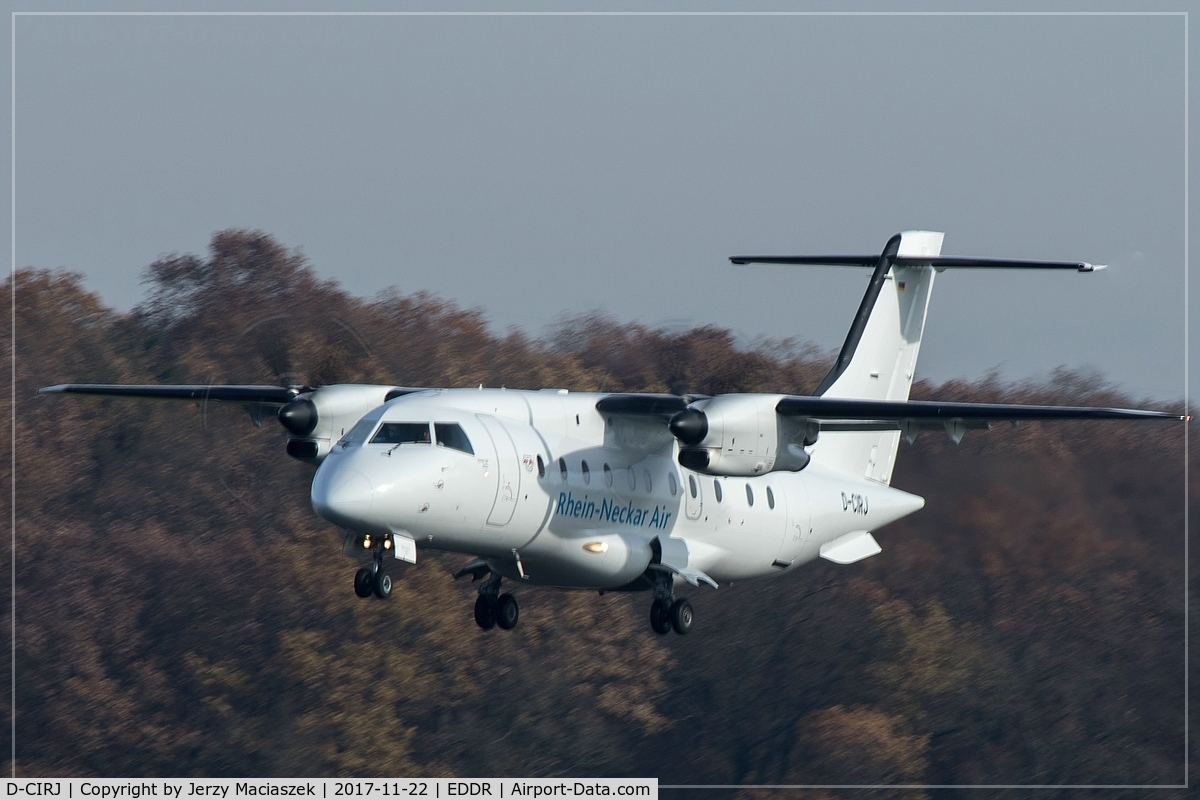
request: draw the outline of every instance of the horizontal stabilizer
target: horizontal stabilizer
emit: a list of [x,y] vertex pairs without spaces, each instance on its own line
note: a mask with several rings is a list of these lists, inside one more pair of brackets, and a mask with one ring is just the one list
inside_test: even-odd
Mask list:
[[252,385],[122,385],[100,384],[63,384],[39,389],[37,394],[65,393],[154,399],[231,402],[236,403],[262,403],[287,404],[299,394],[299,389],[276,386]]
[[1027,421],[1038,420],[1186,420],[1191,417],[1167,412],[1133,409],[1076,407],[917,401],[858,400],[853,399],[799,396],[784,397],[776,406],[776,412],[784,416],[826,420],[896,421],[909,420],[923,421],[932,420]]
[[[1068,261],[1045,261],[946,256],[892,256],[888,263],[897,267],[924,267],[931,266],[938,270],[950,268],[1013,269],[1058,269],[1091,272],[1105,269],[1107,265],[1094,265],[1086,262]],[[828,266],[875,267],[881,259],[879,255],[798,255],[794,256],[730,256],[730,262],[742,265],[753,263]]]

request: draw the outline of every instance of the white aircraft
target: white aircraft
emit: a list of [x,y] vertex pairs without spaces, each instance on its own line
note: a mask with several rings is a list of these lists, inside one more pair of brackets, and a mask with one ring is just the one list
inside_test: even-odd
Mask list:
[[873,267],[872,278],[835,364],[813,396],[766,394],[690,395],[573,393],[566,390],[430,389],[368,385],[332,385],[324,387],[64,385],[39,391],[242,404],[257,424],[274,412],[288,432],[287,454],[318,466],[310,488],[313,509],[344,532],[343,553],[364,563],[353,579],[358,596],[388,598],[393,588],[387,560],[416,561],[419,548],[473,555],[453,576],[482,580],[474,613],[479,627],[512,629],[519,619],[517,598],[501,591],[501,581],[575,589],[652,592],[650,623],[657,633],[686,633],[693,627],[693,607],[674,592],[683,583],[709,586],[785,573],[818,557],[846,565],[881,552],[872,532],[923,507],[924,499],[889,486],[900,436],[911,442],[922,429],[943,429],[956,444],[968,429],[985,428],[993,421],[1058,420],[1187,420],[1186,416],[1145,410],[908,401],[934,277],[946,268],[1103,269],[1083,262],[1040,262],[940,256],[943,233],[910,230],[892,237],[880,256],[743,256],[730,261]]

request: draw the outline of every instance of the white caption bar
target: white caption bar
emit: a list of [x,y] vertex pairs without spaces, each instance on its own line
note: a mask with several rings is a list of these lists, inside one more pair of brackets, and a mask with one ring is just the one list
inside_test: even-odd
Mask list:
[[165,798],[169,800],[195,800],[199,798],[298,797],[335,798],[473,798],[477,800],[605,797],[658,799],[658,779],[563,778],[545,779],[483,778],[470,779],[420,778],[416,779],[294,779],[213,779],[205,780],[183,779],[73,779],[5,780],[5,798],[51,800],[139,800],[145,798]]

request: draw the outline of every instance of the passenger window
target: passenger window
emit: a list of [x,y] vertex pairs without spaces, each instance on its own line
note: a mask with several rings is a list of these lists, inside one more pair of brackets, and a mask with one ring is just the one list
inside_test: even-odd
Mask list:
[[648,469],[643,469],[643,479],[645,484],[645,488],[648,494],[652,491],[652,483],[651,476]]
[[674,473],[668,473],[668,480],[669,488],[671,496],[675,496],[678,490],[677,481]]
[[558,461],[561,477],[562,481],[567,481],[568,475],[568,471],[567,466],[564,459],[560,457]]
[[581,463],[581,470],[584,482],[586,483],[590,483],[590,472],[589,467],[585,459]]
[[395,445],[407,443],[430,443],[430,434],[429,423],[393,422],[385,422],[380,427],[378,431],[371,440],[371,444],[386,444]]
[[746,484],[746,489],[747,501],[750,507],[754,505],[754,497],[753,493],[752,488],[749,484]]
[[720,503],[723,498],[723,494],[720,482],[714,479],[714,495],[717,502]]
[[694,476],[690,475],[688,477],[690,494],[693,499],[697,498],[698,494],[698,488]]
[[773,510],[775,507],[775,501],[772,489],[768,486],[766,490],[767,501],[769,508]]
[[539,454],[536,459],[538,474],[539,478],[545,478],[545,465],[541,455]]
[[461,451],[474,456],[473,449],[463,429],[456,423],[435,423],[436,441],[438,445]]
[[361,444],[365,442],[374,427],[377,423],[379,419],[363,419],[353,426],[351,430],[342,437],[338,444],[345,446]]
[[636,475],[635,470],[631,467],[627,468],[628,478],[628,482],[630,490],[632,491],[636,489]]
[[613,484],[613,476],[612,471],[609,465],[606,462],[603,466],[604,479],[606,486],[611,487]]

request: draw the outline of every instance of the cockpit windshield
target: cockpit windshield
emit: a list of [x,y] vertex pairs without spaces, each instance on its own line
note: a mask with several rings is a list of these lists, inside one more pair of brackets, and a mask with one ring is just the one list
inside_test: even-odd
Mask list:
[[363,444],[375,426],[378,422],[378,417],[373,418],[362,419],[352,427],[352,429],[342,437],[338,444],[344,447],[351,445]]
[[459,424],[455,423],[435,423],[436,443],[441,446],[457,450],[473,455],[474,451],[468,437]]
[[423,443],[428,445],[431,441],[429,422],[384,422],[371,440],[371,444],[381,444],[396,445],[410,443]]

